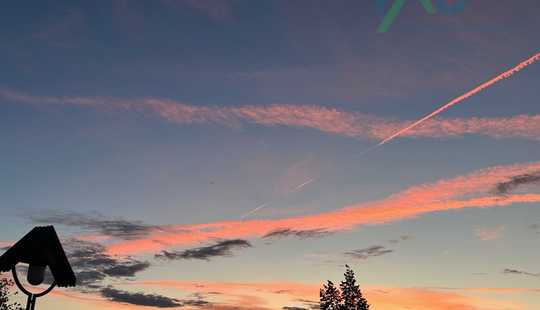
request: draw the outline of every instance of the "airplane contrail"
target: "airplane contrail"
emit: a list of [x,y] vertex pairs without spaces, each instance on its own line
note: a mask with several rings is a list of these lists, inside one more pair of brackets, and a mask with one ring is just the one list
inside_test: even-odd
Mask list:
[[[260,205],[248,212],[241,216],[242,221],[243,220],[250,215],[251,215],[264,208],[270,204],[270,202],[268,202]],[[306,181],[300,184],[293,188],[292,192],[296,192],[300,190],[311,183],[315,181],[315,179],[313,178],[311,178]]]
[[[540,52],[536,53],[536,54],[512,68],[483,83],[462,95],[453,99],[429,114],[409,125],[401,129],[379,142],[378,144],[374,145],[360,153],[360,157],[378,148],[400,136],[427,121],[433,118],[439,114],[452,107],[490,87],[497,83],[510,77],[532,64],[540,60]],[[267,206],[270,203],[264,203],[242,216],[242,219],[250,215]],[[294,188],[292,192],[296,192],[316,180],[312,178]]]
[[250,215],[253,214],[263,208],[269,205],[269,203],[263,203],[252,210],[248,212],[241,216],[242,221],[243,220]]
[[301,189],[306,186],[315,181],[315,179],[313,178],[311,178],[309,179],[303,183],[297,186],[293,189],[293,192],[295,192]]
[[514,67],[483,83],[466,93],[454,99],[427,115],[408,126],[398,131],[381,141],[376,145],[362,153],[364,154],[387,143],[434,117],[453,106],[458,104],[466,99],[499,82],[510,77],[530,65],[540,60],[540,52]]

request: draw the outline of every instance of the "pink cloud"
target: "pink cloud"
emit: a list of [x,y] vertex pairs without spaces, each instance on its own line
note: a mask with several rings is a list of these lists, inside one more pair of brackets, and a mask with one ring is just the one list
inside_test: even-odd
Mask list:
[[[404,121],[384,118],[360,113],[348,112],[328,107],[309,105],[276,104],[264,106],[251,105],[231,107],[203,106],[197,106],[171,100],[151,98],[136,100],[129,100],[113,98],[89,97],[51,97],[35,96],[10,90],[0,89],[0,98],[10,101],[28,104],[45,105],[69,105],[85,107],[108,111],[128,111],[151,114],[169,122],[180,124],[201,124],[210,123],[236,127],[246,123],[269,127],[276,126],[282,126],[312,129],[327,133],[355,138],[364,138],[376,140],[384,139],[404,127],[410,125],[413,121]],[[478,117],[466,118],[449,118],[431,119],[403,134],[403,136],[413,138],[436,138],[455,137],[467,135],[480,135],[495,138],[518,138],[534,140],[540,140],[540,115],[518,115],[509,117],[487,118]]]
[[334,211],[306,216],[301,216],[278,219],[235,221],[225,221],[203,224],[171,226],[166,231],[154,232],[147,238],[136,240],[123,241],[112,244],[108,247],[109,254],[120,254],[124,255],[145,252],[156,252],[167,248],[191,245],[215,239],[246,238],[260,237],[281,229],[338,231],[351,229],[360,225],[375,225],[414,218],[427,213],[475,208],[502,207],[518,203],[540,202],[540,194],[519,194],[500,196],[493,193],[493,189],[498,183],[506,181],[516,175],[522,175],[540,170],[540,161],[534,163],[495,167],[477,171],[467,175],[439,181],[434,183],[415,186],[381,200],[372,202],[355,204]]

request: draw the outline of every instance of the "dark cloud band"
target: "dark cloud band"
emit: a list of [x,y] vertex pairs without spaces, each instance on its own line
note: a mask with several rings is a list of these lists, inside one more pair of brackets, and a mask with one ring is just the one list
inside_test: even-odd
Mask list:
[[68,211],[58,210],[46,210],[38,213],[26,214],[24,215],[35,224],[55,224],[95,231],[104,235],[129,240],[143,237],[152,231],[162,229],[157,226],[152,226],[144,224],[138,221],[130,221],[123,219],[110,219],[98,213],[86,214]]
[[506,195],[517,189],[521,186],[535,184],[535,185],[540,184],[540,171],[532,173],[519,175],[511,178],[507,181],[496,184],[495,192],[500,195]]
[[388,254],[394,252],[394,250],[386,248],[386,247],[379,245],[375,245],[377,246],[372,246],[367,248],[359,249],[347,252],[344,254],[350,257],[358,259],[365,260],[372,257],[376,257]]
[[155,255],[155,257],[160,259],[175,260],[187,259],[208,260],[215,257],[228,257],[233,255],[233,250],[239,249],[248,248],[252,247],[251,243],[245,240],[239,239],[233,239],[231,240],[226,240],[220,241],[212,245],[201,247],[189,249],[182,251],[163,251],[160,253]]
[[273,231],[263,236],[263,238],[268,239],[272,239],[288,237],[296,237],[301,239],[316,238],[321,238],[332,233],[323,229],[303,230],[296,230],[287,228],[285,229],[281,229]]
[[110,287],[106,287],[101,290],[101,295],[111,301],[116,302],[124,303],[133,305],[154,307],[163,308],[172,308],[184,306],[179,300],[160,295],[153,294],[135,293],[119,290]]
[[503,274],[512,275],[520,275],[534,277],[540,277],[540,273],[533,273],[521,270],[507,268],[503,270]]

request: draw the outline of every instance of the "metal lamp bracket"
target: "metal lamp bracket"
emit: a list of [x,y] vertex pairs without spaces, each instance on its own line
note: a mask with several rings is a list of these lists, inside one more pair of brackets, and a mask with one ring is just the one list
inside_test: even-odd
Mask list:
[[56,285],[55,281],[45,290],[37,294],[35,294],[29,291],[23,286],[18,277],[16,270],[16,264],[12,269],[12,273],[14,281],[19,289],[26,295],[28,296],[27,301],[26,310],[34,310],[36,302],[36,299],[45,295],[52,291]]

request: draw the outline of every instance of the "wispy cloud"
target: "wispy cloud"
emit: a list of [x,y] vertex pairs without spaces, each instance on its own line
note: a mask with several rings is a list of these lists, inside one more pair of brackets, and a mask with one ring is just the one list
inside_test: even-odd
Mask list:
[[407,241],[413,239],[413,236],[409,235],[402,235],[398,238],[389,240],[387,241],[392,244],[397,244],[401,242]]
[[[350,259],[365,260],[375,257],[381,256],[392,253],[396,251],[395,249],[382,244],[376,244],[368,247],[352,250],[347,251],[343,253],[314,253],[306,254],[305,257],[328,264],[336,265],[342,265],[347,264]],[[413,238],[411,235],[402,235],[397,238],[392,239],[385,241],[394,247],[401,243],[409,240]]]
[[233,240],[225,240],[219,241],[212,245],[179,251],[170,252],[168,251],[163,251],[159,254],[156,254],[155,257],[161,259],[175,260],[186,259],[209,260],[216,257],[229,257],[233,255],[233,250],[252,247],[252,246],[248,241],[239,239],[235,239]]
[[495,167],[474,172],[470,174],[432,183],[415,186],[382,200],[373,202],[356,204],[334,211],[312,215],[277,219],[215,222],[206,224],[177,226],[172,228],[182,231],[178,233],[162,232],[153,232],[146,238],[113,244],[108,247],[109,253],[122,254],[145,252],[154,252],[171,247],[188,245],[215,239],[225,239],[259,237],[265,236],[273,232],[293,228],[298,231],[313,230],[337,231],[351,229],[359,225],[375,225],[413,218],[427,213],[472,208],[502,207],[518,203],[540,202],[540,194],[517,194],[502,196],[493,194],[492,189],[495,185],[514,176],[526,174],[540,169],[540,161],[534,163]]
[[286,228],[288,229],[281,229],[273,231],[261,237],[261,238],[271,239],[281,238],[293,236],[301,239],[316,238],[321,238],[332,233],[323,229],[301,230],[297,230]]
[[[209,123],[235,127],[244,123],[270,127],[275,126],[283,126],[314,129],[322,132],[356,138],[363,138],[375,140],[383,139],[412,122],[406,120],[402,121],[353,112],[348,112],[329,107],[310,105],[275,104],[265,106],[253,105],[230,107],[204,106],[192,105],[172,100],[151,98],[134,100],[100,97],[53,97],[35,96],[15,91],[0,88],[0,97],[5,101],[41,105],[67,105],[84,107],[108,111],[127,111],[150,114],[169,122],[180,124],[200,124]],[[540,140],[540,115],[517,115],[511,117],[489,118],[465,118],[431,119],[412,129],[405,132],[400,136],[415,138],[431,138],[454,137],[469,135],[480,135],[495,138],[518,138],[534,140]]]
[[521,270],[507,268],[503,270],[503,274],[510,275],[519,275],[535,277],[540,277],[540,273],[533,273]]
[[386,248],[385,246],[377,245],[366,248],[354,250],[344,253],[344,254],[348,256],[356,259],[365,260],[372,257],[376,257],[385,255],[394,252],[394,250]]
[[475,230],[475,234],[480,240],[484,241],[488,241],[495,240],[501,238],[504,232],[505,228],[503,225],[500,225],[496,227],[486,227],[476,228]]
[[161,228],[144,224],[138,221],[130,221],[118,218],[112,219],[106,217],[98,213],[86,214],[63,210],[41,210],[38,212],[32,212],[26,213],[23,215],[34,223],[47,225],[56,224],[88,230],[97,232],[105,236],[114,237],[124,239],[133,239],[140,238],[148,234],[154,230],[161,230]]

